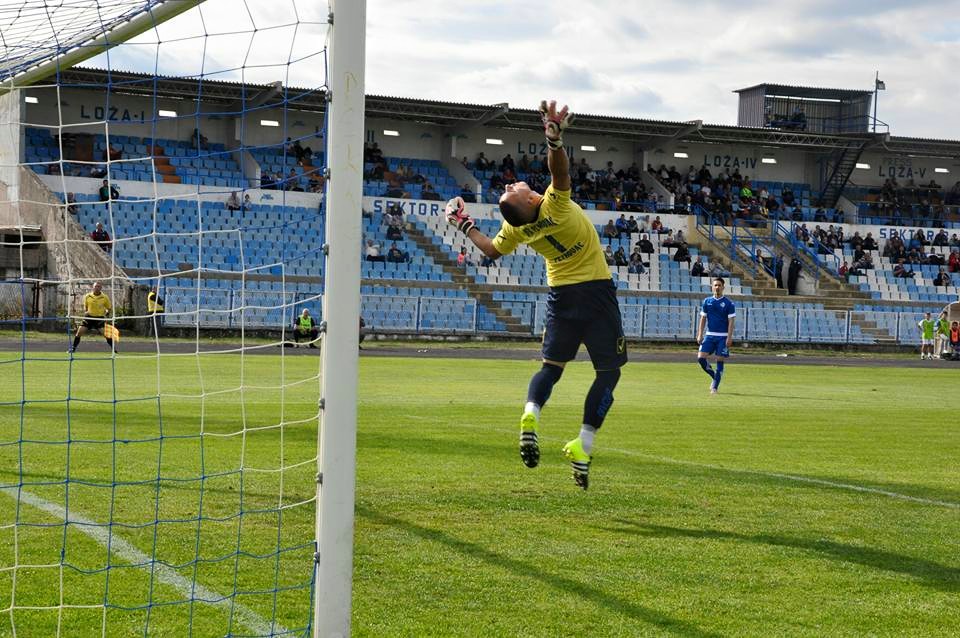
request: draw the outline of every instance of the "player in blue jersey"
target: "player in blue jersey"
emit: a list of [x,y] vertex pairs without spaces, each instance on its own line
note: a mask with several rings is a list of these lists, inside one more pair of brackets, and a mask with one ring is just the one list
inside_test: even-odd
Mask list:
[[[713,296],[707,298],[703,301],[697,334],[697,341],[699,345],[698,363],[712,379],[710,394],[717,394],[724,370],[724,364],[729,355],[729,349],[732,345],[736,312],[733,302],[723,295],[725,283],[723,278],[717,277],[712,280]],[[707,357],[715,354],[716,362],[716,371],[711,367]]]

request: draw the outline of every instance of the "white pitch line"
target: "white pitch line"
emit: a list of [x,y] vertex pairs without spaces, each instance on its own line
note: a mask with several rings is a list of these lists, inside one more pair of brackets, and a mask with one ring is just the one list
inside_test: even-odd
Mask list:
[[[281,626],[270,622],[239,602],[232,602],[217,593],[189,580],[170,567],[159,563],[152,563],[158,581],[174,588],[187,597],[193,596],[194,601],[228,609],[232,607],[234,615],[249,629],[258,635],[267,636],[287,634],[287,630]],[[111,535],[107,529],[93,521],[70,511],[68,520],[78,530],[123,559],[133,564],[151,563],[150,557],[130,543],[116,535]],[[56,519],[67,521],[67,512],[65,508],[24,490],[4,486],[0,491],[15,499],[19,496],[19,500],[51,515]],[[142,569],[149,569],[149,565],[145,565]]]

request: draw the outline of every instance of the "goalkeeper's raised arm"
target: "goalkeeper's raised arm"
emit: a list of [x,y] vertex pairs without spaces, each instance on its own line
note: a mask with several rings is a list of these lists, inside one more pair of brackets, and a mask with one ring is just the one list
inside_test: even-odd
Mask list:
[[[543,100],[539,109],[544,127],[544,133],[549,149],[547,158],[554,191],[569,191],[571,187],[568,158],[563,144],[562,133],[574,120],[566,105],[558,110],[555,101],[548,102]],[[489,258],[495,259],[514,250],[517,242],[501,231],[493,241],[475,227],[475,223],[466,211],[464,200],[460,196],[447,201],[445,213],[448,222],[456,227]],[[506,185],[505,190],[499,201],[500,211],[507,225],[512,228],[518,228],[535,222],[538,218],[543,200],[543,195],[533,190],[524,181]]]
[[569,171],[569,160],[563,142],[562,136],[563,132],[573,121],[573,117],[565,104],[558,112],[555,101],[541,101],[540,111],[548,146],[548,167],[551,174],[554,189],[561,191],[571,190],[571,183]]

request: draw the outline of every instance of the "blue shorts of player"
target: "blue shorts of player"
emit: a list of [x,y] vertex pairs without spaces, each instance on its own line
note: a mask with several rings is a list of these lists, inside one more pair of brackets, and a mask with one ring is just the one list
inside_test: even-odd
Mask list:
[[551,361],[566,362],[574,359],[581,343],[585,344],[595,370],[613,370],[621,367],[628,361],[620,311],[616,295],[616,288],[611,280],[596,280],[551,288],[548,299],[542,349],[543,358]]
[[699,348],[699,352],[725,358],[730,356],[726,343],[727,337],[725,336],[706,336]]

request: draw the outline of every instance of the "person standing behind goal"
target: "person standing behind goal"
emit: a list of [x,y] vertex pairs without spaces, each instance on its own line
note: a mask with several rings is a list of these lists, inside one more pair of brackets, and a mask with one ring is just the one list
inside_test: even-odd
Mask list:
[[164,311],[164,300],[159,295],[157,287],[153,287],[147,297],[147,309],[150,316],[156,339],[159,339],[161,335],[163,315]]
[[106,342],[116,352],[113,341],[107,334],[105,330],[106,322],[109,317],[112,307],[109,297],[102,290],[102,284],[98,281],[93,284],[91,292],[86,293],[83,298],[84,317],[77,329],[69,352],[74,353],[79,345],[82,336],[91,330],[101,332],[104,336]]
[[542,347],[542,367],[531,379],[521,420],[520,455],[525,466],[532,468],[539,464],[538,431],[541,411],[568,362],[574,359],[581,343],[585,344],[595,370],[595,379],[585,398],[580,435],[563,446],[562,452],[571,462],[575,484],[587,490],[594,437],[614,401],[613,392],[620,377],[620,369],[628,359],[615,286],[605,260],[595,227],[579,205],[572,201],[569,160],[563,145],[562,134],[574,118],[565,106],[558,111],[555,103],[543,101],[540,110],[549,149],[547,155],[552,182],[541,196],[524,182],[508,184],[498,203],[504,221],[493,241],[476,228],[459,196],[446,203],[446,217],[491,260],[513,252],[520,243],[527,244],[544,258],[550,289]]

